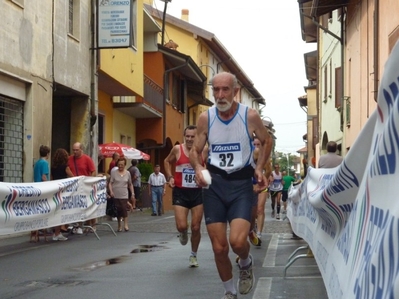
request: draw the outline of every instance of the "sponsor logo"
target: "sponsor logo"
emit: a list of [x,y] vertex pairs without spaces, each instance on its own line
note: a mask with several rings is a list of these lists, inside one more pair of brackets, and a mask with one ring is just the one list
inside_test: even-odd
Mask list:
[[212,145],[212,152],[225,152],[240,151],[241,149],[240,144],[238,143],[232,143],[230,144],[220,144]]

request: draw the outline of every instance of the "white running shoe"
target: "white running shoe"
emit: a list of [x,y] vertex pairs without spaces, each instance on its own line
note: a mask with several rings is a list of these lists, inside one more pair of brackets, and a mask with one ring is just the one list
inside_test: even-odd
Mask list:
[[189,266],[190,268],[199,267],[197,260],[198,259],[194,256],[190,256],[189,261]]
[[280,213],[279,213],[277,214],[276,215],[276,220],[280,220]]
[[58,236],[53,235],[52,240],[55,241],[65,241],[69,239],[67,238],[60,233],[59,235],[56,235]]
[[254,283],[255,279],[253,273],[253,258],[251,254],[249,256],[251,260],[251,263],[247,266],[242,268],[239,266],[240,270],[239,271],[239,278],[237,282],[237,287],[240,294],[247,294],[252,290]]
[[231,292],[227,292],[223,297],[222,299],[237,299],[237,294],[232,294]]
[[79,226],[76,230],[76,234],[82,235],[83,233],[82,227],[81,229]]

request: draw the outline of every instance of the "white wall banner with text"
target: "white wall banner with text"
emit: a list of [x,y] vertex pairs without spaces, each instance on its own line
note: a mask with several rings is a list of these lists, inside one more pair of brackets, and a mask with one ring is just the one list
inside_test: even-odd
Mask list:
[[41,229],[57,226],[63,224],[73,223],[104,216],[106,208],[106,182],[105,177],[86,177],[83,176],[37,183],[0,183],[0,200],[1,204],[0,213],[0,235],[12,234]]

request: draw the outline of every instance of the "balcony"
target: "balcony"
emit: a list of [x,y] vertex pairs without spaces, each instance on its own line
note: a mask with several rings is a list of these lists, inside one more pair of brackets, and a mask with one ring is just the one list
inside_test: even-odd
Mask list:
[[113,105],[114,109],[118,110],[123,113],[136,118],[136,119],[145,118],[161,118],[163,113],[163,89],[154,82],[146,76],[144,78],[144,100],[140,97],[134,96],[113,96]]

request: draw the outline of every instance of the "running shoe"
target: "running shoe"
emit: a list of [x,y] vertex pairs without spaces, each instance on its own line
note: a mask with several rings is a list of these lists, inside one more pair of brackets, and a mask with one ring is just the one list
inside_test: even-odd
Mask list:
[[192,268],[197,267],[199,266],[197,260],[198,259],[194,256],[190,256],[189,261],[189,267]]
[[188,240],[188,234],[187,230],[179,234],[179,240],[181,244],[182,246],[183,244],[183,246],[187,244]]
[[274,218],[275,216],[275,212],[276,211],[272,210],[271,217]]
[[253,268],[253,258],[251,254],[249,256],[251,260],[251,262],[248,266],[244,267],[240,267],[240,264],[239,267],[239,278],[237,282],[237,287],[240,294],[247,294],[252,290],[254,283],[255,277],[254,279]]
[[280,213],[276,214],[276,220],[280,220],[280,214],[278,214]]
[[231,292],[227,292],[223,297],[222,299],[237,299],[237,294],[232,294]]
[[56,236],[57,235],[53,235],[52,240],[55,241],[65,241],[69,239],[67,238],[60,233],[60,234]]
[[261,241],[260,239],[255,232],[255,231],[252,230],[249,234],[249,239],[252,245],[257,246],[261,246]]

